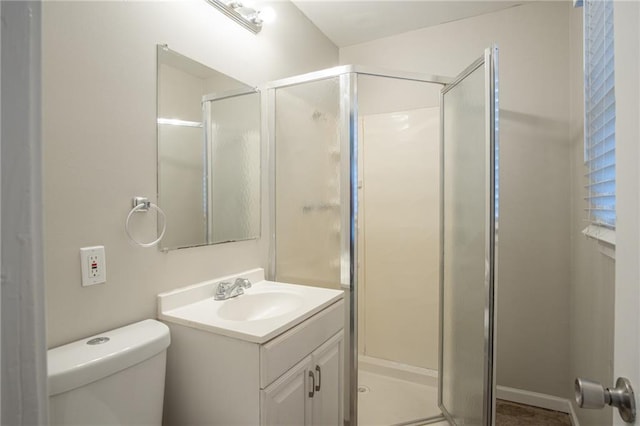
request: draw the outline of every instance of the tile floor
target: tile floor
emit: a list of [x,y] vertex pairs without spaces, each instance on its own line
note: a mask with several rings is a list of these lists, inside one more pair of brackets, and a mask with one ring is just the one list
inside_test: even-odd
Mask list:
[[496,426],[571,426],[571,421],[569,415],[565,413],[511,402],[502,400],[497,400],[496,409]]

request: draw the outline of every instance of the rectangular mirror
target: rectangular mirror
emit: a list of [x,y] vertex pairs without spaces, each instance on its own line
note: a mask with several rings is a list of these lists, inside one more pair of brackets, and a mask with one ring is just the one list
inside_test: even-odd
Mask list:
[[260,95],[254,88],[171,50],[167,46],[159,45],[157,49],[158,59],[157,74],[158,204],[166,213],[167,227],[165,235],[159,245],[164,250],[259,238],[260,231]]

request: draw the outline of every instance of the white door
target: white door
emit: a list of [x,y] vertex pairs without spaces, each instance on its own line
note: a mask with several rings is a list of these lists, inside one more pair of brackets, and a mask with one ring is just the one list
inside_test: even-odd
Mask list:
[[309,356],[286,373],[280,378],[263,390],[261,390],[261,424],[265,426],[301,426],[309,424],[311,408],[309,395],[310,396],[312,381],[307,380],[308,374],[313,374],[310,368],[311,364],[311,357]]
[[[616,252],[614,378],[607,386],[613,385],[617,377],[625,377],[629,379],[635,391],[637,407],[640,385],[640,190],[640,152],[638,148],[640,139],[640,109],[638,105],[640,101],[640,33],[639,29],[640,15],[640,6],[638,2],[615,1],[614,7],[615,71],[616,101],[616,189],[617,207]],[[614,409],[613,424],[620,425],[626,424]]]
[[325,343],[313,353],[313,368],[315,375],[315,382],[314,395],[312,399],[312,426],[330,426],[342,424],[343,415],[342,411],[343,397],[343,383],[342,379],[343,367],[343,333],[341,332]]

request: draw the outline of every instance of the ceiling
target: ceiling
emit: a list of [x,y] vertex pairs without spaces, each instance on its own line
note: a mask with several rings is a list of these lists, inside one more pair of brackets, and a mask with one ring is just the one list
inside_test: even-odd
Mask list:
[[526,0],[518,1],[501,0],[497,1],[420,0],[404,1],[381,0],[377,1],[365,0],[291,0],[325,35],[339,47],[343,47],[440,24],[493,12],[526,3]]

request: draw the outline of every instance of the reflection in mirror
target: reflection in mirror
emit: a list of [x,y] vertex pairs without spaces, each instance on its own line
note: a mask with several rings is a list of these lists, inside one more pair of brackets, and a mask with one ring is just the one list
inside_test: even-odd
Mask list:
[[165,46],[158,46],[158,106],[158,203],[166,213],[167,231],[159,246],[162,250],[258,238],[260,233],[260,95],[252,88],[232,78],[170,50]]
[[209,160],[211,181],[210,189],[209,230],[210,241],[217,242],[251,238],[259,235],[260,217],[260,96],[258,92],[243,93],[217,97],[213,96],[205,102],[205,115],[210,117],[210,126],[206,126],[210,133],[211,147]]

